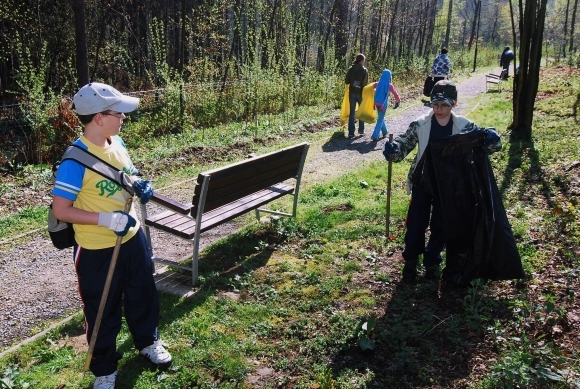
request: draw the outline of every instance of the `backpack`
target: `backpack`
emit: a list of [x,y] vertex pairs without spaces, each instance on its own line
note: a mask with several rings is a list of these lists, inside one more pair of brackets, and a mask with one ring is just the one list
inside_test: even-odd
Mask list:
[[[63,155],[62,159],[53,166],[53,183],[54,185],[58,168],[62,162],[68,159],[74,160],[89,169],[116,183],[128,191],[131,196],[135,195],[129,176],[124,172],[119,170],[115,167],[76,145],[70,145]],[[47,228],[53,245],[58,249],[63,249],[75,246],[76,244],[73,227],[72,223],[64,222],[56,218],[53,213],[51,204],[48,211],[48,219]]]

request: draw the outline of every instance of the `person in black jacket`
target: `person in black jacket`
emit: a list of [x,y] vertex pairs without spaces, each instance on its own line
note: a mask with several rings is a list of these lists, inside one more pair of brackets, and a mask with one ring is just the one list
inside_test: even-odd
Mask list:
[[506,46],[503,51],[500,57],[500,65],[503,69],[502,73],[503,79],[507,79],[509,76],[509,66],[511,61],[515,58],[515,54],[514,53],[510,48],[509,46]]
[[[452,109],[457,105],[457,92],[456,85],[448,80],[441,80],[433,87],[431,95],[431,103],[432,109],[412,122],[405,133],[397,136],[393,142],[386,142],[382,151],[387,161],[400,162],[417,147],[418,151],[408,173],[407,186],[407,193],[411,195],[410,203],[406,219],[405,246],[402,256],[405,262],[402,275],[405,280],[412,280],[416,278],[419,257],[422,256],[426,279],[435,279],[439,277],[439,269],[443,259],[441,255],[446,243],[446,238],[444,228],[444,217],[440,202],[433,195],[413,184],[412,178],[421,159],[430,144],[436,140],[453,135],[480,129],[475,123],[465,117],[455,114]],[[490,154],[502,149],[500,135],[494,128],[486,128],[484,146]],[[430,233],[428,242],[425,246],[426,232],[429,226]]]
[[[368,71],[365,65],[366,58],[364,54],[358,54],[345,76],[345,84],[349,85],[349,97],[350,109],[348,125],[348,138],[353,138],[355,135],[355,118],[356,104],[362,104],[362,90],[368,83]],[[364,122],[359,120],[358,134],[364,134]]]

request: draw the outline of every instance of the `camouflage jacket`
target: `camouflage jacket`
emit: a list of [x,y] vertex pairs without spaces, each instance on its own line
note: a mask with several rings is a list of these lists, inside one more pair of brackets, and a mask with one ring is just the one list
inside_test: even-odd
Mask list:
[[434,76],[449,76],[451,72],[451,63],[449,58],[447,54],[441,53],[436,57],[432,66],[431,74]]
[[[399,136],[394,139],[398,146],[398,151],[390,156],[393,162],[401,162],[417,145],[419,146],[417,154],[412,164],[408,174],[407,185],[407,193],[411,194],[411,179],[416,166],[427,146],[429,141],[431,126],[431,119],[433,112],[431,109],[427,114],[412,122],[405,133]],[[453,124],[452,129],[452,135],[464,132],[468,132],[476,130],[496,130],[493,128],[482,128],[478,126],[473,122],[466,118],[451,112]],[[490,154],[502,149],[501,139],[497,142],[488,146],[487,149]]]

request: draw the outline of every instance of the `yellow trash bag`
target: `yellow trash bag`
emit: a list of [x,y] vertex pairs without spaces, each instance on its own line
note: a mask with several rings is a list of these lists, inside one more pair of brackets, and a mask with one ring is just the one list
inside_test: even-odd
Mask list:
[[346,85],[345,91],[341,107],[340,118],[341,127],[347,124],[348,122],[350,112],[349,91],[349,85]]
[[369,124],[376,123],[378,115],[374,103],[374,95],[375,91],[373,82],[363,88],[362,97],[362,103],[358,108],[355,114],[355,118]]

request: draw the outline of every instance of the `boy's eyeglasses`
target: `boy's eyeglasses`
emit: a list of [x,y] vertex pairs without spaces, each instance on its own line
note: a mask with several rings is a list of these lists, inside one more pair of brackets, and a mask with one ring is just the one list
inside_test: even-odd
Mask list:
[[448,109],[452,106],[451,105],[443,103],[434,103],[433,105],[432,103],[432,108],[435,109]]
[[124,113],[114,112],[103,112],[100,114],[104,115],[118,117],[116,118],[122,119],[124,117]]

